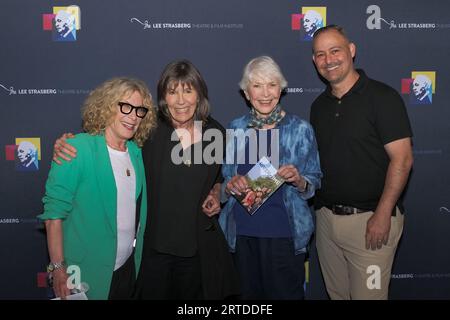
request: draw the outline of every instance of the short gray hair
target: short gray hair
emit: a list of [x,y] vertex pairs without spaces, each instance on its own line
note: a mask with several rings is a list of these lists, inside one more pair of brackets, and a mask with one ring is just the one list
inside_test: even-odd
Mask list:
[[260,76],[265,78],[274,79],[278,81],[282,90],[287,87],[287,82],[281,71],[279,66],[271,57],[267,56],[261,56],[253,59],[246,65],[244,69],[242,78],[239,84],[240,88],[245,91],[247,90],[249,84],[255,76]]

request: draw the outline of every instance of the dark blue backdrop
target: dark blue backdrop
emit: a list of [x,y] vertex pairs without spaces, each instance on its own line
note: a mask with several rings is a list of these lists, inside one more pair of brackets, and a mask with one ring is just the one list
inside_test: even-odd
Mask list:
[[[189,1],[146,0],[76,1],[33,1],[3,0],[0,5],[0,116],[0,144],[4,153],[0,161],[0,299],[46,299],[49,291],[42,279],[48,261],[45,234],[35,218],[42,210],[41,200],[50,163],[53,141],[64,131],[80,132],[80,105],[90,90],[108,78],[120,75],[128,75],[141,78],[147,82],[153,94],[161,70],[171,59],[188,58],[197,65],[208,83],[214,116],[225,125],[233,118],[246,112],[246,105],[238,89],[242,68],[250,58],[264,54],[271,55],[280,65],[289,83],[288,92],[282,99],[283,106],[289,111],[308,119],[311,101],[324,89],[311,61],[311,43],[303,40],[304,31],[297,15],[314,9],[326,17],[325,24],[342,24],[357,46],[356,65],[364,68],[369,76],[387,83],[401,92],[403,82],[403,95],[413,127],[415,163],[405,199],[407,214],[403,236],[394,266],[390,295],[392,299],[411,299],[450,298],[450,210],[449,125],[450,111],[445,101],[449,101],[450,2],[437,0],[359,1],[344,0],[336,1],[203,0]],[[55,32],[51,30],[54,7],[77,5],[80,10],[70,9],[80,27],[76,32],[76,41],[54,41]],[[410,102],[410,84],[418,73],[433,79],[432,103],[418,105]],[[326,297],[313,245],[311,252],[308,292],[310,298],[321,299]],[[18,149],[27,150],[22,141],[30,141],[36,146],[40,158],[38,171],[23,166],[17,156]]]

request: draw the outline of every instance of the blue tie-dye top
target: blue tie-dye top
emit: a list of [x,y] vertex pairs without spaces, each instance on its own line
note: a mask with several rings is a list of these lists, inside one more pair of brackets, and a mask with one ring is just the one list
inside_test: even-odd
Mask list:
[[[296,254],[305,252],[307,245],[314,230],[314,226],[310,207],[307,200],[314,196],[316,189],[320,188],[320,180],[322,175],[316,141],[313,129],[308,122],[295,115],[286,113],[285,117],[278,123],[280,141],[279,148],[279,166],[290,164],[294,165],[302,176],[308,181],[309,185],[305,192],[301,192],[291,184],[283,184],[282,189],[282,198],[287,211],[288,218]],[[235,205],[239,205],[234,197],[229,197],[225,192],[225,187],[229,180],[238,173],[238,165],[235,160],[233,163],[224,163],[222,167],[222,173],[225,179],[222,185],[222,201],[227,202],[219,216],[219,221],[229,245],[230,250],[234,253],[236,241],[236,222],[232,210]],[[227,159],[234,159],[234,155],[245,151],[246,139],[239,139],[239,135],[245,135],[250,117],[246,115],[232,121],[227,128],[235,130],[231,133],[237,140],[227,138],[226,155]]]

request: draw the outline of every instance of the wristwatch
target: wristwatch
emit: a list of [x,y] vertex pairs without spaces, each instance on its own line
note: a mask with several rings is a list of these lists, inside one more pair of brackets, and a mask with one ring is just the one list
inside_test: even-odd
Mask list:
[[65,260],[60,262],[50,262],[48,266],[47,267],[47,272],[50,273],[56,270],[67,267]]

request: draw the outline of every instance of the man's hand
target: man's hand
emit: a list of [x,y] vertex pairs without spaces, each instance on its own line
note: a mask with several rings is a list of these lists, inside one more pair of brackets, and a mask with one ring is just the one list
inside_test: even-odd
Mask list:
[[374,250],[382,248],[382,245],[386,245],[388,241],[391,224],[391,212],[380,212],[378,209],[367,222],[366,233],[366,249],[370,249]]
[[413,162],[411,138],[404,138],[390,142],[384,146],[390,160],[386,176],[384,189],[374,214],[368,221],[366,231],[366,248],[374,250],[381,249],[382,245],[387,245],[391,223],[392,208],[396,206],[397,201],[407,181]]
[[67,161],[70,161],[77,156],[76,155],[77,150],[72,146],[66,142],[66,139],[75,137],[72,133],[65,133],[58,139],[57,139],[54,145],[53,160],[54,161],[58,164],[62,164],[62,163],[59,158],[61,158]]

